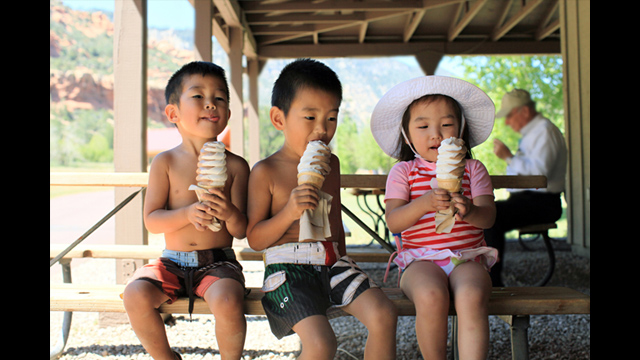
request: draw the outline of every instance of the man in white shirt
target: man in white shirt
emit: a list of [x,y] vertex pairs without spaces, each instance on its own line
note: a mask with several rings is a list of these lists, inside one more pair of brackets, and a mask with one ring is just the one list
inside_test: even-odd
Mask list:
[[560,218],[562,213],[560,193],[564,191],[567,160],[567,149],[563,135],[555,125],[536,111],[534,102],[526,90],[516,89],[503,95],[500,111],[496,112],[496,117],[505,117],[505,123],[522,135],[518,148],[515,154],[500,140],[494,139],[494,154],[507,162],[507,175],[545,175],[547,179],[547,189],[509,189],[510,195],[507,200],[496,202],[497,211],[496,224],[484,232],[487,245],[498,249],[501,260],[491,270],[493,286],[503,286],[500,276],[504,259],[504,233],[513,229],[528,225],[554,222]]

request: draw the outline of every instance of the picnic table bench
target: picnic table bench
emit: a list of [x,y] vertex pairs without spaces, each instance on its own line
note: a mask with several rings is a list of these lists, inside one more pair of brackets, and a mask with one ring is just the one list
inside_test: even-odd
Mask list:
[[[50,311],[65,311],[61,338],[57,346],[50,351],[50,358],[54,358],[63,351],[68,336],[72,312],[124,312],[124,306],[120,297],[125,285],[100,285],[72,284],[69,264],[72,258],[93,258],[150,259],[158,257],[163,247],[143,245],[76,245],[70,250],[64,245],[50,244],[50,264],[60,262],[63,267],[64,284],[50,284]],[[489,314],[499,316],[510,325],[512,337],[512,353],[514,359],[528,359],[527,331],[530,315],[590,314],[590,297],[575,290],[562,287],[505,287],[493,289],[489,304]],[[119,186],[146,187],[147,173],[50,173],[50,185],[97,186]],[[542,176],[491,176],[495,188],[533,188],[546,187],[546,178]],[[370,189],[384,189],[386,185],[386,175],[341,175],[341,185],[345,188]],[[390,250],[383,245],[384,249],[348,249],[348,254],[358,262],[387,262]],[[415,307],[399,288],[382,288],[385,293],[397,307],[400,316],[415,316]],[[262,293],[259,288],[250,288],[251,292],[245,299],[244,310],[247,315],[265,315],[261,303]],[[182,298],[171,304],[163,304],[159,309],[160,313],[177,314],[188,314],[188,299]],[[245,261],[262,260],[262,252],[244,248],[234,248],[238,259]],[[193,314],[210,314],[209,308],[202,299],[196,299]],[[336,308],[328,316],[333,317],[348,315]],[[452,302],[449,314],[455,316],[455,309]]]

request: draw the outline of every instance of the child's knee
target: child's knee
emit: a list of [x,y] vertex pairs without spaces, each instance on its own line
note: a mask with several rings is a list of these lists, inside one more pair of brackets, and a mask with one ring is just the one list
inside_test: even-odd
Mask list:
[[243,312],[244,293],[240,286],[236,289],[225,289],[225,291],[220,291],[221,289],[211,286],[205,293],[204,297],[214,315],[223,315],[221,316],[230,315],[236,315]]
[[333,359],[337,351],[337,340],[334,334],[327,333],[323,333],[318,336],[308,340],[302,344],[304,353],[314,354],[314,358],[319,359]]
[[487,306],[491,291],[490,292],[490,288],[474,285],[467,285],[469,286],[464,286],[457,289],[454,295],[454,299],[457,309],[470,308],[482,308]]
[[427,288],[421,289],[415,293],[414,298],[414,302],[417,310],[430,311],[437,311],[439,312],[446,308],[448,310],[450,299],[450,295],[448,289],[444,288],[434,287]]
[[136,280],[128,284],[125,288],[123,294],[123,301],[125,308],[128,312],[133,309],[138,308],[158,308],[165,300],[165,295],[151,283],[143,280]]
[[378,324],[385,327],[391,326],[395,326],[397,323],[398,314],[398,310],[395,304],[385,296],[384,301],[380,301],[380,302],[374,313],[375,319],[374,324]]

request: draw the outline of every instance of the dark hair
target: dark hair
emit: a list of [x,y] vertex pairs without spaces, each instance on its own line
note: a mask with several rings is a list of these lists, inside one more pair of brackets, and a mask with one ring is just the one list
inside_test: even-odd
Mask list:
[[167,84],[165,91],[165,99],[168,104],[179,104],[179,99],[181,95],[183,82],[184,78],[191,75],[198,74],[204,76],[209,75],[217,77],[223,81],[225,85],[225,90],[227,101],[230,101],[229,97],[230,95],[226,77],[224,69],[214,63],[202,61],[195,61],[185,65],[171,76]]
[[321,62],[306,58],[308,59],[298,59],[286,65],[281,72],[273,87],[272,93],[271,104],[282,110],[286,116],[299,89],[308,87],[324,91],[337,96],[339,103],[342,101],[342,86],[335,72]]
[[[425,95],[415,100],[408,106],[403,115],[401,125],[405,132],[408,139],[409,135],[409,131],[408,127],[410,119],[410,112],[412,107],[416,104],[420,103],[429,104],[438,100],[442,100],[453,109],[454,115],[457,119],[460,127],[461,125],[462,109],[456,100],[446,95],[438,94],[428,94],[430,95]],[[406,143],[401,133],[400,132],[397,144],[400,148],[400,152],[398,157],[398,161],[409,161],[414,159],[415,155],[411,149]],[[472,159],[473,155],[469,146],[468,126],[465,126],[462,137],[467,147],[467,153],[465,157],[467,159]]]

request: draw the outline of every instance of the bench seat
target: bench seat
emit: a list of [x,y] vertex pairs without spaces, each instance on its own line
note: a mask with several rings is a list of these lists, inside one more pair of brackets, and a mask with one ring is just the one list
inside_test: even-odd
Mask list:
[[[489,315],[532,315],[555,314],[590,314],[590,297],[575,290],[563,287],[506,287],[493,289],[489,304]],[[125,285],[50,284],[50,311],[110,312],[125,312],[122,299],[120,297]],[[415,308],[410,300],[403,294],[399,288],[381,288],[385,293],[395,304],[399,311],[399,316],[415,316]],[[263,294],[259,288],[250,288],[251,292],[245,299],[245,313],[251,315],[265,315],[261,302]],[[165,304],[160,307],[160,312],[175,314],[188,314],[188,298],[180,298],[172,304]],[[210,314],[210,310],[204,300],[197,298],[194,304],[193,314]],[[343,316],[347,314],[337,309],[332,316]],[[452,305],[449,315],[455,315],[455,310]]]
[[[163,248],[162,246],[141,245],[84,245],[82,244],[75,247],[63,257],[67,259],[78,258],[104,258],[127,259],[154,259],[161,256]],[[353,248],[349,247],[347,250],[349,256],[356,262],[388,262],[390,253],[383,249],[369,247],[363,248]],[[243,261],[262,261],[262,251],[255,251],[249,248],[238,247],[234,247],[234,249],[237,259]],[[50,258],[53,258],[63,251],[68,245],[62,244],[50,244]]]

